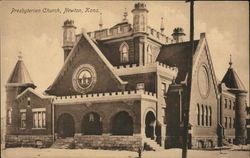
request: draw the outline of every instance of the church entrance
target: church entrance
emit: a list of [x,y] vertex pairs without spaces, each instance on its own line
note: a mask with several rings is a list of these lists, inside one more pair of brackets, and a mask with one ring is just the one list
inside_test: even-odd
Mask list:
[[133,135],[133,120],[132,118],[127,112],[123,111],[118,113],[113,117],[112,122],[112,135]]
[[74,137],[75,129],[74,125],[74,121],[73,117],[69,114],[65,114],[67,113],[63,114],[59,117],[58,122],[58,136],[62,138],[70,137]]
[[146,127],[145,128],[145,133],[147,138],[149,138],[154,139],[155,135],[155,128],[156,120],[155,116],[153,112],[149,111],[146,115],[145,122]]
[[101,135],[103,131],[102,124],[102,119],[99,115],[98,113],[92,112],[87,114],[83,117],[82,124],[82,133],[85,135]]

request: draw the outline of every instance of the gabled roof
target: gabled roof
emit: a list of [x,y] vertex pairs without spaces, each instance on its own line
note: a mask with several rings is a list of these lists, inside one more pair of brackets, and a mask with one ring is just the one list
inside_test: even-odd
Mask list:
[[[177,67],[178,69],[178,73],[177,77],[175,81],[178,83],[185,80],[188,71],[187,66],[187,60],[189,55],[191,55],[191,42],[188,41],[188,42],[177,43],[173,44],[164,45],[161,49],[159,54],[157,58],[157,61],[159,61],[163,63],[172,67]],[[198,46],[199,40],[195,40],[194,43],[194,50],[196,50],[197,46]]]
[[54,98],[52,97],[54,96],[48,96],[41,94],[40,94],[33,89],[31,88],[27,88],[26,90],[19,94],[16,98],[17,99],[18,99],[25,94],[25,93],[30,92],[34,94],[38,97],[42,99]]
[[224,83],[225,83],[225,85],[229,88],[237,90],[241,90],[246,91],[246,89],[239,77],[233,68],[230,66],[228,69],[221,82]]
[[7,82],[7,86],[9,85],[24,86],[28,85],[34,88],[36,87],[33,82],[27,69],[21,57],[19,57],[19,59],[16,64]]
[[86,32],[83,32],[81,36],[77,42],[74,46],[73,48],[66,59],[64,64],[62,68],[57,76],[51,86],[50,85],[46,91],[47,92],[55,85],[60,76],[62,76],[62,75],[67,68],[67,67],[74,56],[74,55],[76,52],[76,48],[79,44],[81,40],[81,38],[85,38],[87,41],[95,51],[97,54],[102,60],[107,67],[112,73],[116,79],[117,79],[120,84],[126,84],[128,83],[124,81],[114,72],[114,68],[106,58],[96,45],[90,38],[87,34]]

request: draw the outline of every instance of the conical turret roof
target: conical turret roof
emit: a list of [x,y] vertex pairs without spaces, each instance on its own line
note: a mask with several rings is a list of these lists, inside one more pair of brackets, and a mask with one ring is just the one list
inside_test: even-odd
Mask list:
[[32,87],[36,87],[33,82],[27,69],[23,61],[21,56],[19,56],[19,58],[9,78],[7,82],[7,85],[14,85],[21,86],[30,85]]
[[232,66],[232,62],[230,58],[229,66],[230,65],[227,71],[222,80],[222,83],[225,83],[226,86],[231,89],[234,90],[246,91],[246,89],[239,77],[236,72],[233,68]]

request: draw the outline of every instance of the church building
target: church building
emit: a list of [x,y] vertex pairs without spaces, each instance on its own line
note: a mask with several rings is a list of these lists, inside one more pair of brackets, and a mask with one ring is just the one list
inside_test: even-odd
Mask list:
[[[191,43],[184,40],[185,33],[183,29],[179,27],[173,29],[172,38],[165,35],[163,22],[158,31],[148,25],[148,10],[145,3],[137,2],[132,10],[133,20],[131,24],[128,20],[126,11],[121,22],[110,28],[103,28],[102,20],[100,20],[99,29],[93,32],[83,32],[79,34],[75,34],[76,28],[73,20],[66,20],[63,25],[63,43],[64,63],[58,75],[42,95],[35,91],[36,85],[32,80],[21,56],[19,58],[6,84],[6,92],[7,96],[6,105],[7,120],[6,131],[6,147],[22,146],[64,148],[82,148],[131,150],[136,151],[141,147],[150,150],[161,150],[165,148],[182,147],[183,119],[184,104],[186,95],[184,90],[187,82],[188,64],[187,60],[191,54]],[[217,81],[205,33],[201,33],[200,38],[194,41],[193,65],[190,101],[189,138],[189,148],[210,148],[228,143],[245,144],[246,138],[246,97],[247,91],[233,67],[232,60],[222,81]]]

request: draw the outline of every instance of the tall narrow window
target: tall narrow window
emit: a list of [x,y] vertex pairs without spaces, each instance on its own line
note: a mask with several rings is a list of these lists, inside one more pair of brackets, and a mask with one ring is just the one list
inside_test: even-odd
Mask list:
[[208,118],[208,109],[206,105],[205,108],[205,125],[208,126],[209,125],[208,122],[209,121]]
[[125,63],[129,61],[129,48],[127,43],[125,42],[123,42],[120,47],[120,51],[121,61],[123,63]]
[[150,45],[148,45],[147,50],[148,57],[147,55],[147,57],[148,63],[152,63],[153,61],[153,56]]
[[202,116],[202,120],[201,123],[203,127],[204,125],[204,106],[202,104],[202,114],[201,118]]
[[212,110],[210,106],[209,109],[209,125],[212,126]]
[[225,126],[226,129],[227,127],[227,117],[225,117],[225,122],[224,120]]
[[230,99],[229,101],[229,109],[233,108],[232,107],[232,103]]
[[233,118],[233,128],[235,128],[235,118]]
[[225,99],[225,108],[227,108],[227,99]]
[[200,125],[200,108],[198,103],[197,106],[197,124]]
[[37,129],[46,128],[46,113],[45,108],[39,108],[35,109],[32,109],[33,115],[33,128]]
[[232,121],[230,116],[229,119],[229,128],[232,128]]
[[26,111],[22,111],[21,114],[21,128],[26,128]]
[[7,112],[7,124],[11,124],[12,122],[12,109],[9,109]]

